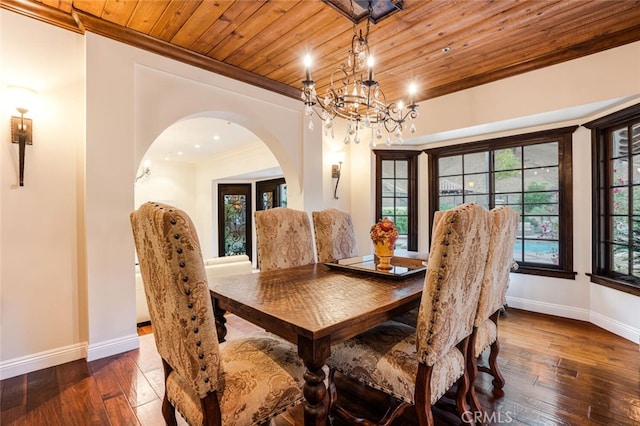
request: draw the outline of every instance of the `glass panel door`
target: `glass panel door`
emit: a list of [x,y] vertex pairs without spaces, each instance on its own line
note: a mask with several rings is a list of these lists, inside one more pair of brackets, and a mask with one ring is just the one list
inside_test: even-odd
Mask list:
[[246,254],[251,259],[252,255],[251,250],[251,231],[252,227],[251,216],[252,209],[251,202],[251,184],[218,184],[218,251],[220,257],[233,255]]

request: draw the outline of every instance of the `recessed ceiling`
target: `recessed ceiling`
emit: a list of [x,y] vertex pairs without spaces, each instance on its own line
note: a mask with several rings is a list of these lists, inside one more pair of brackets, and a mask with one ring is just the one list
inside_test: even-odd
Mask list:
[[225,120],[206,117],[184,119],[172,125],[162,132],[144,155],[144,160],[149,160],[153,163],[157,163],[169,161],[178,162],[195,163],[222,154],[226,154],[236,151],[248,150],[265,144],[257,136],[247,129],[235,123]]

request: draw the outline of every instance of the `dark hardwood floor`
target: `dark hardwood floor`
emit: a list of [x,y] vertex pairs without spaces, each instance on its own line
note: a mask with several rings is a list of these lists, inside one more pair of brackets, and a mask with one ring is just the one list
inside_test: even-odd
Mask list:
[[[481,402],[487,412],[486,424],[547,425],[640,425],[640,354],[638,345],[588,323],[510,309],[500,320],[500,337],[502,348],[499,363],[506,380],[505,396],[499,400],[492,397],[490,379],[481,373],[476,385]],[[160,359],[156,351],[150,327],[139,329],[141,344],[140,349],[88,363],[80,360],[0,381],[0,425],[162,425],[161,404],[163,377]],[[369,395],[370,400],[363,400],[361,389],[339,377],[342,402],[365,414],[373,414],[381,407],[385,397],[379,394]],[[228,316],[229,339],[250,332],[256,327],[234,316]],[[303,425],[301,406],[276,418],[276,426]],[[448,411],[437,409],[436,422],[441,425],[456,423],[455,419]],[[400,425],[414,424],[413,413],[409,411],[394,424]]]

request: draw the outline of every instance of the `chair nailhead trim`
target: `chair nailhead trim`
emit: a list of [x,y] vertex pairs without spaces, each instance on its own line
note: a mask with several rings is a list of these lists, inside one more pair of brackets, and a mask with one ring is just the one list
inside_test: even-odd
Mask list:
[[[428,330],[429,337],[426,343],[430,347],[432,343],[432,337],[431,337],[434,333],[433,327],[435,323],[435,318],[432,317],[430,320],[430,326]],[[437,278],[440,283],[444,278],[444,275],[442,273],[446,268],[446,264],[441,263]],[[446,248],[450,245],[448,238],[452,234],[452,230],[449,228],[446,232],[443,244]],[[439,294],[435,294],[433,300],[436,305],[440,302]],[[432,308],[432,313],[435,314],[438,310],[437,306],[434,305]],[[439,293],[441,290],[441,286],[439,282],[436,287],[436,291]],[[448,224],[455,224],[455,218],[451,218]],[[445,250],[442,255],[443,259],[447,257],[447,253]]]
[[[183,260],[179,260],[179,268],[185,268],[187,263]],[[190,299],[187,304],[188,309],[193,309],[194,304]],[[177,247],[175,251],[179,254],[183,254],[183,250],[181,247]],[[171,225],[176,225],[177,221],[173,216],[170,220]],[[205,358],[205,354],[199,352],[198,357],[201,361]],[[176,232],[173,236],[175,240],[180,240],[180,234]],[[186,275],[182,277],[182,282],[186,283],[190,280]],[[191,291],[188,287],[185,291],[185,296],[191,296]],[[198,334],[199,330],[199,327],[193,327],[193,334]],[[199,339],[195,343],[196,347],[200,347],[202,343]],[[201,371],[205,371],[207,367],[206,365],[201,365],[200,368]],[[193,321],[197,321],[197,316],[192,314],[191,319]],[[203,378],[204,383],[209,383],[210,379],[207,377]],[[174,402],[171,404],[175,406]]]

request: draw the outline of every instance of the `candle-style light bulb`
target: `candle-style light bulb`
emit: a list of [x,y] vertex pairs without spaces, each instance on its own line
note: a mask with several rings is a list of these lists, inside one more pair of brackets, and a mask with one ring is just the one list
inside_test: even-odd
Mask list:
[[415,100],[414,100],[416,92],[417,92],[417,87],[415,83],[411,83],[409,87],[410,98],[411,100],[411,105],[415,105]]
[[373,56],[370,55],[367,61],[369,74],[368,79],[369,81],[373,81],[373,72],[374,60]]
[[306,75],[306,80],[309,81],[311,80],[310,75],[311,58],[310,54],[306,54],[304,58],[304,63]]

